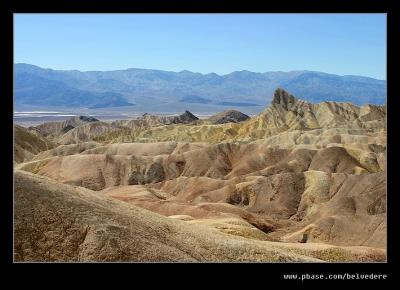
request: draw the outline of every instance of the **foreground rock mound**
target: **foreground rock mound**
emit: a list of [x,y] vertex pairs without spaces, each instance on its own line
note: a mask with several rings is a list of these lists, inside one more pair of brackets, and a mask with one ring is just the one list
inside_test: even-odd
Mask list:
[[337,259],[351,261],[382,261],[386,258],[383,250],[364,247],[338,247],[316,244],[312,247],[299,245],[257,241],[225,234],[201,225],[187,224],[183,221],[164,217],[122,202],[99,196],[91,191],[57,183],[42,177],[17,171],[15,173],[14,256],[15,261],[282,261],[333,261]]
[[[385,174],[379,165],[379,154],[338,147],[329,147],[321,149],[286,149],[270,148],[263,143],[203,145],[171,143],[147,144],[112,144],[89,149],[79,154],[56,156],[20,164],[20,169],[49,177],[57,181],[105,193],[110,196],[167,216],[185,214],[197,219],[216,218],[239,218],[265,233],[273,239],[299,242],[305,234],[307,242],[322,242],[340,245],[366,245],[384,248],[386,244],[385,235],[386,228],[385,221],[386,211]],[[74,147],[71,152],[76,152]]]

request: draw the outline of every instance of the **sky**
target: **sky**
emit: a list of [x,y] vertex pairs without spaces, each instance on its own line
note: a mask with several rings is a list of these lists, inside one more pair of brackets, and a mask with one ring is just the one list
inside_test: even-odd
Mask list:
[[360,75],[386,80],[386,14],[14,14],[14,63],[27,63],[46,68],[69,70],[74,69],[83,71],[96,70],[114,70],[132,68],[158,69],[178,72],[184,70],[203,73],[227,74],[234,71],[247,70],[255,72],[303,70],[319,71],[341,75]]

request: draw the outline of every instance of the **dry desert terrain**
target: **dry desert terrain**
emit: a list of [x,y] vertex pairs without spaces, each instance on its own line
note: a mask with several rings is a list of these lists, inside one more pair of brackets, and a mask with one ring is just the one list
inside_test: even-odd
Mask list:
[[356,106],[350,103],[325,102],[314,104],[298,99],[282,89],[277,89],[270,104],[260,113],[251,117],[234,110],[225,111],[206,119],[199,119],[188,111],[179,116],[158,116],[146,114],[138,119],[103,122],[91,117],[78,116],[63,122],[51,122],[28,128],[15,125],[14,174],[15,183],[14,202],[14,261],[157,262],[341,262],[386,261],[386,107],[371,105]]

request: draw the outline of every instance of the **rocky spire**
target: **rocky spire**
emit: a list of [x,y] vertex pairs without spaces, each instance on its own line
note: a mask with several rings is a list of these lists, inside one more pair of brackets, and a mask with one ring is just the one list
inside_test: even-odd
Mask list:
[[277,104],[282,105],[285,109],[289,109],[295,101],[296,100],[294,96],[289,94],[289,93],[284,90],[280,88],[277,88],[274,93],[273,99],[272,100],[272,104]]
[[199,119],[197,118],[199,117],[197,117],[190,112],[191,111],[186,110],[183,114],[179,116],[180,120],[187,122],[191,122]]

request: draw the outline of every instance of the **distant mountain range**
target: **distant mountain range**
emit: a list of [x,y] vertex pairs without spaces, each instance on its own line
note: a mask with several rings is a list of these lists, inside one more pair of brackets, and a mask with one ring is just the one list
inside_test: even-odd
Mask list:
[[307,71],[275,72],[258,73],[247,71],[237,71],[226,75],[193,73],[189,71],[174,72],[158,70],[142,69],[131,69],[111,71],[91,71],[83,72],[76,70],[58,70],[46,69],[28,64],[14,64],[14,105],[51,106],[98,108],[118,107],[139,105],[150,108],[153,104],[202,105],[221,107],[234,107],[264,106],[271,100],[274,90],[279,87],[289,91],[300,98],[315,103],[326,101],[351,102],[358,105],[367,103],[376,104],[384,104],[386,96],[386,81],[360,76],[340,76],[321,72]]

